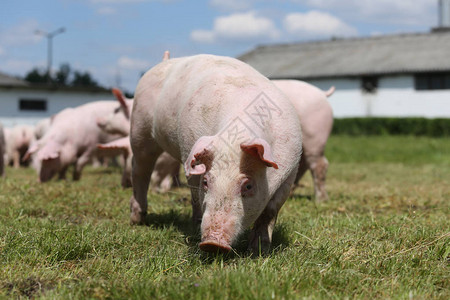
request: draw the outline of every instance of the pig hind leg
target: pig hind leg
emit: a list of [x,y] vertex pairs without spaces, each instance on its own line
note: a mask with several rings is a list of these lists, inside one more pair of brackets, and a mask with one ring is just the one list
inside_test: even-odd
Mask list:
[[329,163],[325,156],[320,156],[314,161],[310,163],[310,169],[313,179],[314,183],[315,195],[316,202],[320,202],[328,199],[328,194],[327,194],[325,185],[326,179],[326,175]]
[[290,192],[290,189],[294,181],[297,169],[295,170],[278,189],[267,205],[262,213],[255,222],[252,230],[250,234],[249,243],[249,248],[256,254],[268,251],[271,245],[273,229],[274,229],[277,218],[278,213],[280,209],[288,197]]
[[[156,143],[153,139],[145,141],[145,145],[139,145],[140,150],[134,152],[132,164],[132,179],[133,195],[130,200],[130,208],[131,212],[130,219],[131,224],[144,224],[147,213],[147,194],[152,173],[157,159],[163,151]],[[133,147],[133,139],[131,141]],[[141,140],[140,143],[144,143]]]

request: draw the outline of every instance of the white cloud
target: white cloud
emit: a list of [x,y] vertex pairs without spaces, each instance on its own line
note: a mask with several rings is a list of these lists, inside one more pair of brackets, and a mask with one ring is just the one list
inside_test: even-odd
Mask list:
[[331,36],[353,36],[358,34],[357,29],[345,23],[336,17],[324,12],[316,11],[310,11],[306,13],[293,13],[286,15],[283,21],[283,25],[288,32],[292,34],[306,36],[318,36],[322,37]]
[[36,30],[40,29],[39,23],[35,20],[28,20],[22,23],[21,23],[9,28],[3,28],[3,30],[0,30],[0,44],[3,46],[22,46],[26,45],[35,44],[41,40],[43,37],[35,34]]
[[192,31],[190,36],[193,41],[204,43],[213,43],[215,40],[215,35],[213,31],[203,30],[196,30]]
[[36,67],[36,64],[26,60],[11,59],[7,59],[9,60],[1,61],[1,70],[10,74],[24,74],[29,71],[33,68]]
[[219,17],[215,19],[213,29],[211,30],[195,30],[191,32],[191,39],[198,42],[209,43],[224,41],[241,41],[270,40],[277,38],[280,34],[272,20],[265,17],[257,16],[255,12],[248,12],[246,13],[237,13],[226,16]]
[[368,20],[383,23],[388,22],[393,24],[412,25],[420,25],[425,22],[432,22],[437,16],[436,10],[437,1],[433,0],[379,0],[375,1],[371,0],[291,0],[291,1],[309,5],[309,6],[339,13],[339,12],[346,13],[351,12],[351,19]]
[[121,56],[118,60],[117,65],[121,68],[131,70],[136,70],[140,71],[143,70],[147,70],[151,64],[149,61],[138,59],[131,58],[127,56]]
[[210,5],[215,8],[219,10],[226,11],[239,11],[246,10],[250,8],[253,1],[251,0],[210,0]]

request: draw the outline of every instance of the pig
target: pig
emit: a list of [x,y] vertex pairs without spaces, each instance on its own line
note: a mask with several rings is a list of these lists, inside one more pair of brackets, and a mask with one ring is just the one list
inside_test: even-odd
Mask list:
[[124,137],[129,135],[130,129],[130,118],[131,110],[133,103],[133,99],[129,99],[125,98],[123,94],[119,89],[113,88],[112,91],[114,95],[118,101],[120,105],[115,107],[112,111],[105,115],[97,117],[97,125],[106,132],[113,134],[117,134]]
[[[121,183],[123,188],[131,187],[131,165],[132,153],[129,141],[130,115],[133,102],[133,99],[127,99],[120,90],[113,88],[113,93],[121,105],[108,115],[97,119],[98,126],[107,132],[120,134],[127,137],[107,144],[99,144],[99,149],[115,151],[114,150],[120,149],[124,159],[124,166]],[[171,188],[179,185],[179,174],[180,164],[172,157],[168,153],[164,152],[160,156],[157,161],[151,179],[151,189],[157,192],[167,192]]]
[[166,59],[145,73],[137,85],[131,118],[130,141],[134,156],[132,170],[133,194],[130,200],[130,219],[132,224],[142,224],[146,222],[147,208],[147,192],[151,175],[158,155],[166,151],[183,164],[191,191],[194,221],[200,221],[201,238],[200,249],[207,252],[230,252],[238,235],[253,224],[249,240],[249,248],[256,252],[266,250],[270,247],[273,229],[280,209],[288,196],[296,175],[302,149],[301,126],[294,107],[286,96],[265,77],[248,65],[234,58],[209,55],[198,55],[189,57]]
[[54,116],[50,127],[44,136],[31,147],[27,153],[27,158],[33,154],[33,163],[38,172],[40,182],[45,182],[50,180],[54,175],[59,174],[59,179],[65,179],[65,175],[68,168],[72,163],[74,165],[73,180],[79,180],[84,166],[97,154],[97,145],[100,143],[106,143],[119,138],[119,136],[107,133],[102,130],[97,126],[96,119],[100,116],[105,115],[116,107],[116,101],[96,101],[73,108],[69,108],[65,109]]
[[5,161],[4,159],[5,151],[5,142],[3,125],[0,122],[0,177],[4,177],[4,165]]
[[324,154],[326,144],[332,129],[333,121],[333,112],[327,98],[332,95],[335,89],[334,86],[325,92],[308,83],[296,80],[273,80],[272,82],[290,99],[296,110],[299,117],[303,133],[303,154],[299,166],[297,175],[293,186],[297,186],[299,181],[306,171],[309,169],[313,178],[315,193],[315,200],[318,202],[329,199],[325,187],[326,175],[329,163]]
[[[180,163],[174,159],[171,155],[164,151],[158,158],[156,162],[155,167],[151,176],[150,187],[153,191],[160,193],[168,192],[171,188],[179,185],[179,175]],[[121,182],[122,187],[126,188],[132,186],[131,177],[132,152],[129,139],[129,136],[107,143],[98,145],[98,148],[104,151],[111,151],[110,155],[122,155],[124,162],[123,172]]]
[[38,140],[42,138],[49,129],[51,124],[51,121],[53,117],[49,118],[47,118],[43,119],[36,124],[34,128],[34,135],[36,140]]
[[5,156],[5,164],[11,165],[15,168],[19,168],[22,160],[30,145],[34,140],[34,130],[33,126],[27,125],[18,125],[12,128],[5,128],[6,155]]

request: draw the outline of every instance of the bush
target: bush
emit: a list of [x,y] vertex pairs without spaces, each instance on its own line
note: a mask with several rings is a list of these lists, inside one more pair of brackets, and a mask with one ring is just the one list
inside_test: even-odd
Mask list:
[[343,119],[335,119],[334,122],[332,134],[359,135],[408,135],[421,136],[444,137],[450,136],[450,119],[438,118],[440,119],[412,118],[345,118]]

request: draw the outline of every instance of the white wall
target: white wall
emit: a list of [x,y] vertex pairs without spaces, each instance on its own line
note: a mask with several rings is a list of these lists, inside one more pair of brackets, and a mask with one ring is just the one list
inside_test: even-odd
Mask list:
[[450,90],[440,90],[418,91],[414,88],[414,76],[388,76],[379,78],[377,93],[370,94],[362,92],[360,79],[341,79],[311,80],[309,82],[326,91],[332,85],[336,86],[336,91],[329,100],[334,112],[335,118],[352,117],[364,117],[368,116],[379,117],[405,117],[450,118]]
[[[20,124],[25,124],[34,125],[40,120],[51,116],[68,107],[75,107],[90,102],[100,100],[115,100],[111,93],[95,93],[83,92],[39,90],[17,89],[4,89],[0,88],[0,122],[6,127],[11,127]],[[19,99],[38,99],[47,100],[47,111],[19,111]]]

